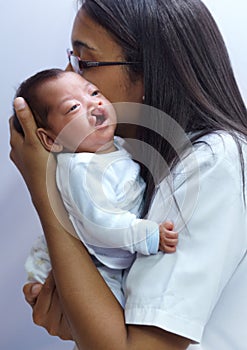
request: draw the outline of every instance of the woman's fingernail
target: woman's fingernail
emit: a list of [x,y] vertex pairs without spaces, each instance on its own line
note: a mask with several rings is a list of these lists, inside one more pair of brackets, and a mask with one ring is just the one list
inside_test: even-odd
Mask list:
[[34,284],[31,289],[31,293],[35,295],[35,296],[38,295],[41,289],[41,285],[39,284]]
[[14,106],[16,111],[23,110],[26,106],[25,100],[21,97],[17,97],[14,101]]

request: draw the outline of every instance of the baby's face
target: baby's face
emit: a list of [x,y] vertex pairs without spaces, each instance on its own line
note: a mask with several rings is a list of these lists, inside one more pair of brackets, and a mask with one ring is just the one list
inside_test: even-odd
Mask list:
[[65,150],[71,152],[95,152],[102,148],[108,142],[112,141],[116,126],[116,114],[114,108],[106,98],[99,92],[97,88],[79,75],[72,72],[65,72],[62,76],[57,79],[52,80],[42,85],[40,91],[41,97],[49,107],[48,119],[49,129],[58,142],[63,145]]

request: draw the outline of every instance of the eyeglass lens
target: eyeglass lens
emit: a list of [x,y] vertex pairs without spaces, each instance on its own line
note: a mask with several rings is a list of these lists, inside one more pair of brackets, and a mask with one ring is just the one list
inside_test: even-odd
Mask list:
[[75,72],[80,74],[81,72],[82,74],[82,71],[80,67],[79,61],[77,57],[73,55],[70,55],[70,62],[72,67]]

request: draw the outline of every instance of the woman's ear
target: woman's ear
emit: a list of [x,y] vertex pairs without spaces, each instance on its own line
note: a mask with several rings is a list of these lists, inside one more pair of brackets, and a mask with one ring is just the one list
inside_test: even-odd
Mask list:
[[63,148],[63,145],[59,143],[58,142],[53,136],[49,135],[49,133],[43,128],[38,128],[37,131],[37,135],[41,142],[43,146],[46,150],[50,152],[57,153],[62,152]]

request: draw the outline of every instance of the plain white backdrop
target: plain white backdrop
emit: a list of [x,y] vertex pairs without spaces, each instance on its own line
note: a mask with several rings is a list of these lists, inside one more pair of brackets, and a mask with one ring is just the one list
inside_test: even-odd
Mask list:
[[[70,46],[70,35],[73,19],[76,12],[76,0],[45,0],[38,2],[27,0],[19,1],[15,0],[2,2],[0,14],[0,43],[1,47],[0,88],[1,101],[0,106],[0,161],[1,167],[0,196],[1,234],[0,257],[0,349],[9,350],[65,350],[73,347],[71,342],[62,342],[58,338],[49,336],[47,332],[32,323],[31,309],[24,301],[22,290],[26,277],[23,265],[32,243],[42,231],[40,225],[24,183],[16,169],[9,159],[9,138],[8,119],[12,112],[12,102],[15,90],[21,81],[41,69],[55,67],[64,68],[67,62],[65,49]],[[247,28],[246,18],[247,4],[245,0],[205,0],[220,28],[228,48],[233,67],[243,98],[247,102],[247,42],[246,38]]]

